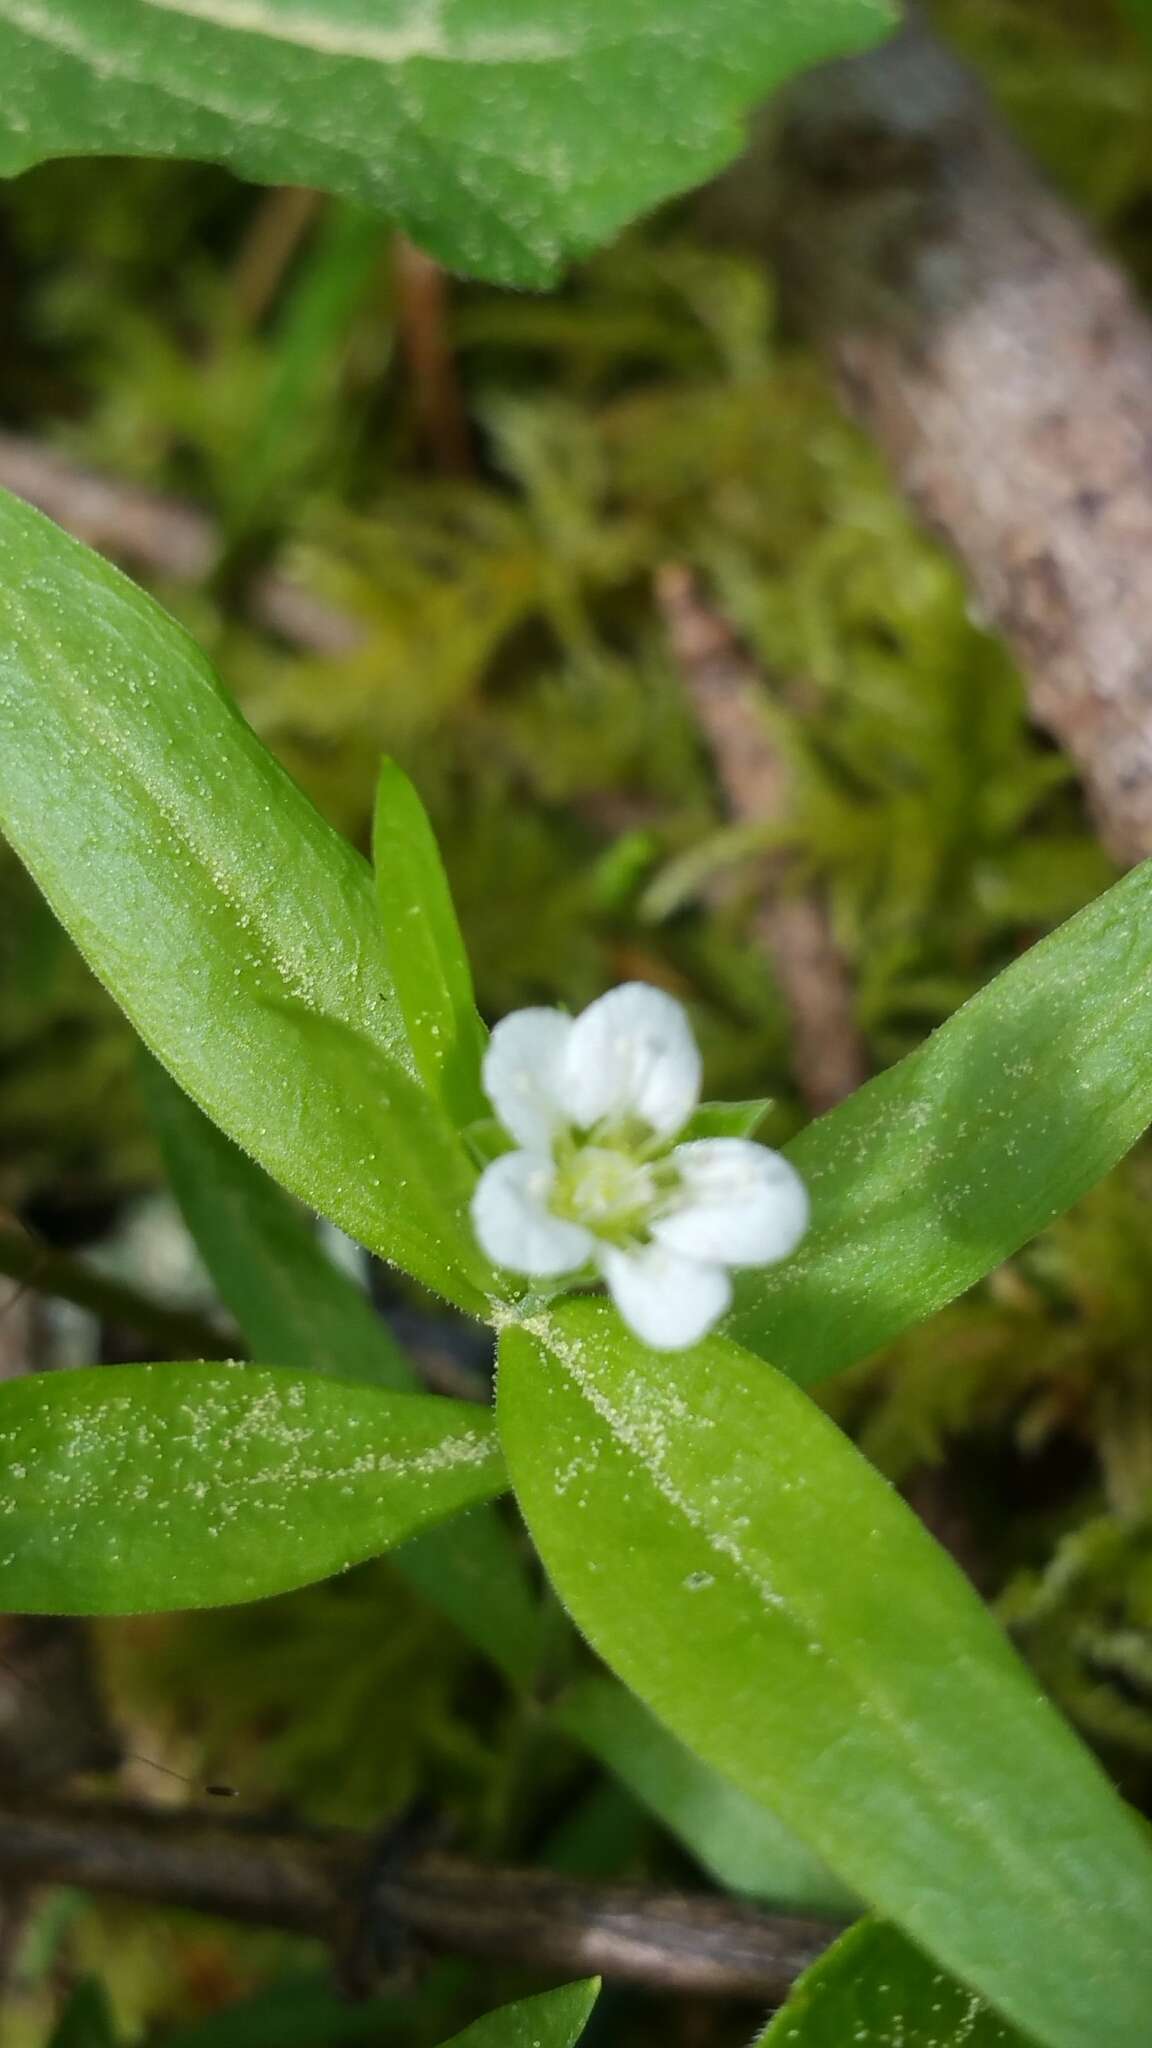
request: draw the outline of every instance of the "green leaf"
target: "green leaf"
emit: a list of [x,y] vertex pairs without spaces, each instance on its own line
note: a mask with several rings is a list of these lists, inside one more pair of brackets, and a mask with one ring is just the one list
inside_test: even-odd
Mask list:
[[93,1978],[86,1978],[76,1985],[50,2036],[47,2048],[119,2048],[120,2039],[106,1994],[100,1982]]
[[[416,1374],[359,1288],[326,1257],[296,1205],[210,1123],[154,1062],[142,1062],[144,1091],[170,1180],[202,1258],[257,1358],[273,1358],[296,1369],[408,1391],[418,1388]],[[394,1554],[393,1565],[516,1683],[528,1684],[535,1675],[540,1647],[541,1613],[509,1529],[492,1510],[478,1509],[422,1532]]]
[[794,1383],[721,1338],[679,1354],[653,1354],[624,1334],[608,1303],[573,1300],[503,1336],[498,1406],[509,1472],[546,1567],[573,1616],[617,1674],[707,1763],[777,1812],[855,1891],[1049,2048],[1142,2048],[1152,2007],[1152,1850],[1096,1764],[1042,1696],[967,1582],[891,1488]]
[[29,507],[0,493],[0,823],[67,928],[149,1045],[191,1096],[278,1180],[362,1242],[470,1311],[484,1310],[487,1275],[466,1214],[475,1171],[443,1114],[419,1085],[393,991],[368,868],[329,827],[247,727],[184,632],[132,584]]
[[1122,0],[1128,13],[1144,28],[1152,32],[1152,0]]
[[444,2044],[442,2048],[571,2048],[580,2038],[598,1996],[599,1979],[591,1979],[522,2001],[486,2016]]
[[403,2017],[403,2005],[397,1996],[351,2001],[334,1987],[330,1976],[296,1974],[265,1984],[250,1997],[185,2026],[163,2030],[163,2048],[348,2048],[348,2044],[363,2042],[382,2048]]
[[702,181],[740,149],[742,115],[795,70],[875,41],[896,24],[889,0],[769,0],[752,7],[735,0],[634,0],[623,10],[611,0],[443,0],[325,0],[173,0],[143,8],[137,0],[0,0],[0,62],[6,82],[0,125],[0,173],[13,174],[51,156],[89,154],[180,156],[228,163],[242,177],[327,188],[393,215],[447,264],[502,282],[546,284],[567,255],[594,247],[643,210]]
[[225,543],[232,550],[265,519],[278,514],[277,502],[302,489],[332,423],[332,413],[343,397],[338,374],[346,356],[357,310],[388,252],[388,231],[378,216],[339,203],[326,209],[313,238],[295,267],[269,346],[270,372],[263,402],[240,445],[233,452],[226,477],[227,499],[224,509]]
[[429,1089],[440,1096],[458,1126],[488,1116],[488,1105],[479,1080],[485,1032],[476,1010],[469,965],[437,844],[422,803],[410,780],[393,761],[384,760],[378,785],[374,825],[374,854],[379,907],[386,935],[392,976],[419,1071]]
[[864,2044],[864,2048],[1031,2048],[1025,2038],[1001,2020],[978,1997],[943,1974],[895,1929],[868,1921],[850,1930],[798,1981],[787,2002],[757,2042],[756,2048],[848,2048],[848,2044]]
[[418,1383],[406,1358],[361,1290],[326,1255],[301,1209],[205,1117],[159,1066],[146,1058],[140,1062],[144,1096],[170,1184],[216,1289],[236,1320],[254,1356],[337,1379],[413,1392]]
[[682,1133],[683,1141],[716,1137],[752,1138],[772,1106],[772,1098],[761,1098],[744,1101],[716,1102],[701,1103]]
[[391,1561],[397,1571],[460,1630],[505,1676],[515,1688],[529,1689],[538,1678],[545,1637],[545,1615],[511,1530],[495,1509],[476,1508],[420,1533],[395,1552]]
[[727,1332],[807,1385],[863,1357],[973,1285],[1090,1189],[1127,1151],[1152,1119],[1152,862],[1146,862],[997,978],[909,1057],[810,1126],[787,1149],[813,1197],[813,1227],[795,1255],[776,1268],[740,1276]]
[[0,1386],[0,1608],[12,1612],[93,1614],[159,1611],[244,1602],[308,1584],[383,1552],[439,1518],[498,1493],[506,1484],[491,1416],[486,1410],[433,1397],[385,1394],[274,1368],[165,1364],[39,1374]]
[[487,1116],[473,1121],[464,1127],[462,1134],[474,1161],[481,1168],[515,1147],[515,1143],[506,1130],[494,1117]]
[[610,1681],[592,1676],[573,1688],[554,1709],[553,1720],[594,1754],[632,1794],[671,1830],[723,1887],[790,1911],[848,1918],[860,1909],[856,1898],[768,1808],[754,1802],[692,1754],[631,1694]]

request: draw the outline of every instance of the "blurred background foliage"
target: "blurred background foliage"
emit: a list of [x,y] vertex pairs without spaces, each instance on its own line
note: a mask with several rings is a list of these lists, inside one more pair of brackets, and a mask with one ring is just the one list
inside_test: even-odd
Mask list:
[[[412,336],[428,281],[382,224],[330,203],[249,189],[208,168],[64,162],[27,176],[2,196],[4,425],[105,473],[195,502],[219,527],[219,558],[197,582],[154,574],[154,590],[209,650],[254,725],[339,827],[365,846],[377,757],[389,750],[414,774],[439,831],[488,1016],[531,1001],[580,1006],[610,982],[639,975],[673,989],[693,1010],[715,1095],[774,1097],[766,1137],[783,1138],[800,1121],[784,1005],[752,926],[766,849],[787,849],[789,885],[824,891],[873,1064],[895,1060],[1025,946],[1111,880],[1066,763],[1029,725],[1017,677],[972,612],[956,572],[917,528],[815,364],[785,332],[763,266],[695,238],[690,205],[643,225],[544,300],[459,285],[436,315],[448,382]],[[833,1388],[830,1403],[999,1606],[1038,1672],[1137,1799],[1152,1791],[1152,1287],[1148,1155],[1137,1157],[983,1289]],[[230,1777],[251,1806],[366,1827],[423,1802],[459,1846],[607,1875],[684,1876],[683,1853],[582,1755],[516,1702],[384,1564],[255,1610],[100,1626],[89,1633],[104,1697],[124,1742],[180,1771]],[[105,1240],[158,1179],[127,1032],[12,859],[0,854],[0,1200],[65,1245]],[[252,1999],[202,2045],[289,2043],[323,1965],[306,1945],[53,1893],[24,1919],[9,1972],[4,2042],[39,2048],[71,1987],[76,2041],[102,2043],[90,2013],[105,1995],[125,2036],[199,2045],[194,2026]],[[1152,284],[1152,60],[1111,7],[1072,0],[946,0],[942,22],[992,83],[1018,129],[1146,284]],[[692,564],[764,668],[763,715],[789,767],[790,810],[757,829],[731,827],[652,599],[655,572],[671,561]],[[382,2009],[374,2039],[427,2044],[522,1986],[512,1973],[442,1964]],[[748,2036],[747,2019],[615,1993],[595,2022],[601,2040],[724,2043]],[[254,569],[281,571],[345,631],[310,653],[255,618],[246,597]],[[149,1798],[187,1795],[137,1762],[121,1778]],[[44,1363],[60,1352],[63,1321],[41,1318]]]

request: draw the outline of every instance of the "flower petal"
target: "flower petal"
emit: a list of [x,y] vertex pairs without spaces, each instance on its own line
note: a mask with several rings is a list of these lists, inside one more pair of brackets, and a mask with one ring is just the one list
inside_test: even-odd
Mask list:
[[672,1136],[683,1127],[698,1102],[702,1065],[685,1010],[674,998],[646,984],[630,983],[616,988],[590,1005],[574,1022],[564,1055],[561,1083],[562,1097],[570,1122],[587,1129],[607,1118],[640,1117],[660,1136]]
[[523,1274],[545,1277],[573,1271],[588,1261],[594,1247],[593,1237],[585,1228],[552,1215],[546,1203],[556,1173],[551,1160],[540,1154],[516,1152],[500,1156],[485,1169],[476,1188],[471,1205],[472,1223],[482,1250],[495,1264]]
[[573,1021],[557,1009],[527,1008],[511,1014],[495,1026],[483,1062],[483,1086],[503,1127],[522,1145],[546,1152],[558,1127],[566,1120],[560,1097],[560,1081],[565,1049],[573,1029]]
[[684,1257],[654,1242],[631,1252],[600,1246],[597,1259],[623,1320],[641,1340],[657,1350],[681,1350],[697,1342],[724,1315],[731,1298],[731,1285],[722,1266]]
[[809,1213],[808,1193],[795,1169],[779,1153],[745,1139],[717,1138],[690,1142],[675,1148],[671,1158],[682,1179],[676,1206],[651,1224],[653,1237],[668,1248],[702,1261],[717,1260],[730,1267],[774,1263],[792,1252],[807,1228]]

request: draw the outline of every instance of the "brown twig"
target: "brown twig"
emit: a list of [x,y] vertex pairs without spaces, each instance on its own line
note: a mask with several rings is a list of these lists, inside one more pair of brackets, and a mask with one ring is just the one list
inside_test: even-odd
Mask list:
[[[112,1768],[119,1760],[118,1747],[96,1683],[89,1634],[82,1623],[66,1617],[7,1616],[0,1620],[0,1782],[11,1792],[38,1793],[57,1788],[77,1772]],[[37,1299],[30,1289],[0,1281],[0,1381],[16,1379],[36,1369],[40,1325]],[[34,1908],[34,1889],[16,1880],[0,1889],[0,2002],[8,1990]]]
[[239,318],[246,327],[257,327],[269,312],[289,268],[323,203],[321,193],[306,187],[282,186],[261,195],[232,270],[233,298]]
[[[212,573],[220,553],[220,535],[209,517],[194,506],[87,469],[32,438],[0,432],[0,485],[33,504],[82,541],[111,557],[175,582],[202,583]],[[366,638],[366,629],[353,615],[337,609],[278,572],[262,572],[251,579],[243,595],[254,620],[289,643],[322,657],[339,657],[353,651]]]
[[759,241],[780,254],[790,305],[824,347],[858,416],[878,440],[907,494],[963,562],[985,619],[1002,632],[1020,660],[1035,716],[1066,748],[1083,774],[1103,839],[1119,861],[1152,855],[1152,325],[1119,266],[1100,250],[1074,212],[1053,193],[1005,128],[975,80],[930,31],[915,21],[875,53],[812,73],[787,104],[785,117],[710,200],[716,228],[721,207],[739,236]]
[[87,1309],[108,1323],[126,1325],[157,1344],[164,1355],[194,1359],[218,1359],[236,1356],[236,1348],[211,1321],[192,1312],[174,1309],[129,1285],[111,1278],[83,1261],[48,1247],[16,1225],[0,1220],[0,1273],[37,1293],[65,1300]]
[[467,418],[449,328],[451,279],[435,260],[399,233],[395,245],[396,304],[400,345],[411,380],[418,426],[437,470],[444,475],[468,475],[473,467]]
[[[706,600],[691,570],[669,563],[657,576],[656,593],[672,652],[711,754],[730,814],[736,821],[770,821],[787,814],[787,771],[764,718],[765,680],[760,670],[727,623]],[[772,962],[791,1021],[794,1069],[801,1094],[814,1114],[827,1109],[859,1087],[869,1074],[866,1050],[854,1020],[850,981],[824,906],[816,894],[789,886],[786,855],[763,860],[763,895],[754,929]]]
[[392,1860],[368,1837],[351,1833],[274,1832],[240,1822],[209,1821],[184,1813],[103,1806],[0,1807],[0,1883],[44,1882],[109,1892],[317,1936],[345,1949],[364,1924],[384,1951],[406,1942],[419,1949],[496,1958],[546,1971],[604,1975],[669,1990],[776,2002],[834,1936],[832,1924],[769,1914],[725,1899],[581,1882],[547,1872],[485,1868],[436,1853]]
[[71,461],[68,457],[33,438],[8,432],[0,433],[0,485],[39,508],[81,540],[100,551],[135,562],[179,582],[200,583],[212,572],[218,549],[218,538],[210,520],[195,508],[138,486],[106,477]]

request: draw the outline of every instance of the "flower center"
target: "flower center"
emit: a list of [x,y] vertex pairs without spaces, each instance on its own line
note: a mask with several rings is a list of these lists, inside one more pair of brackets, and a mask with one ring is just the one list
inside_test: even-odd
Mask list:
[[662,1191],[660,1174],[654,1165],[637,1160],[627,1152],[605,1146],[587,1145],[574,1148],[566,1158],[560,1159],[550,1202],[551,1211],[566,1220],[581,1223],[601,1238],[621,1245],[642,1236]]

